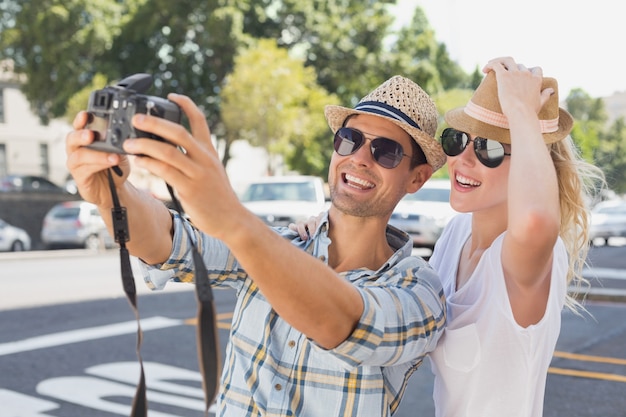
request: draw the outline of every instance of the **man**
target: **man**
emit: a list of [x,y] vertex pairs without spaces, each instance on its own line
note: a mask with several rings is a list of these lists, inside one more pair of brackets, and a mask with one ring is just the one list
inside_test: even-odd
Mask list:
[[218,415],[335,416],[389,416],[397,409],[409,376],[435,346],[445,323],[444,299],[438,277],[423,259],[411,256],[412,243],[407,234],[386,225],[396,204],[407,193],[416,192],[445,161],[445,155],[434,137],[438,116],[433,102],[419,86],[407,79],[396,75],[363,98],[355,109],[328,105],[324,113],[335,136],[329,178],[332,205],[307,242],[287,228],[272,230],[240,203],[212,144],[204,115],[188,97],[171,94],[168,98],[180,106],[190,121],[191,133],[180,125],[155,117],[136,115],[132,122],[138,130],[152,132],[185,149],[184,153],[167,143],[148,139],[129,139],[123,144],[126,152],[137,155],[136,164],[159,176],[177,190],[178,196],[193,225],[126,181],[130,167],[125,156],[100,152],[84,147],[94,140],[93,132],[83,129],[89,115],[80,112],[74,123],[76,130],[67,136],[68,166],[83,198],[97,204],[108,222],[112,202],[105,170],[119,164],[124,175],[114,179],[121,204],[127,208],[131,239],[127,249],[145,263],[146,275],[154,287],[162,288],[169,279],[190,281],[193,264],[184,231],[192,233],[201,249],[213,285],[235,287],[238,295],[218,401]]

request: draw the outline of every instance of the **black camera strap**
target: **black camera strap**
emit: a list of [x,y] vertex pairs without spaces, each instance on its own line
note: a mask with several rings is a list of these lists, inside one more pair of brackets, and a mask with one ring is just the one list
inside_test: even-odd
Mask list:
[[137,337],[136,352],[140,366],[140,378],[132,405],[130,417],[147,417],[147,406],[145,376],[142,358],[140,352],[143,336],[140,323],[139,312],[137,306],[137,299],[136,288],[128,251],[126,247],[126,242],[130,240],[126,211],[126,207],[121,207],[112,176],[111,170],[108,170],[108,179],[114,206],[112,209],[112,219],[115,242],[119,243],[120,249],[121,273],[123,289],[132,308],[137,322]]
[[[197,325],[198,358],[203,381],[203,387],[205,394],[205,415],[208,415],[208,408],[217,394],[219,386],[219,379],[221,372],[221,364],[217,330],[216,313],[214,303],[214,298],[207,270],[200,253],[192,237],[188,234],[189,242],[193,249],[192,254],[193,259],[196,296],[198,302]],[[167,188],[175,208],[182,216],[183,211],[179,201],[176,197],[174,191],[170,185],[166,183]]]
[[[206,267],[198,250],[192,238],[188,236],[191,245],[193,249],[192,253],[194,265],[196,295],[198,302],[197,326],[198,355],[205,397],[205,416],[208,416],[208,410],[217,393],[221,366],[219,355],[219,347],[214,300]],[[130,417],[147,417],[148,410],[144,367],[140,351],[143,337],[138,309],[136,288],[131,266],[129,253],[126,247],[126,242],[130,240],[126,208],[121,206],[119,200],[111,172],[108,169],[108,179],[113,202],[112,214],[114,238],[120,247],[121,272],[123,288],[137,320],[137,337],[136,352],[140,367],[140,378],[132,405]],[[182,214],[182,208],[171,187],[167,184],[168,190],[177,211]],[[117,166],[112,169],[120,176],[122,171]]]

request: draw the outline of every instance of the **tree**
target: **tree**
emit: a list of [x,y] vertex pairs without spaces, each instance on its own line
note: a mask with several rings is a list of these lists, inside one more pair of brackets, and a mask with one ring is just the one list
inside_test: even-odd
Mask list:
[[165,0],[148,0],[134,12],[132,16],[121,29],[112,46],[104,57],[105,71],[110,77],[119,78],[136,72],[152,72],[155,79],[152,94],[162,96],[172,91],[183,93],[193,99],[205,111],[215,134],[220,132],[220,109],[219,96],[222,83],[226,75],[232,71],[234,55],[239,47],[249,41],[242,31],[242,13],[237,7],[233,7],[234,1],[217,1],[180,0],[175,3]]
[[87,109],[88,101],[91,94],[94,90],[101,89],[107,85],[107,78],[101,74],[97,74],[92,78],[92,82],[84,87],[73,95],[68,102],[67,109],[68,121],[71,121],[72,119],[79,111]]
[[604,171],[609,188],[619,193],[626,193],[626,123],[623,117],[616,119],[607,131],[600,134],[599,145],[595,151],[594,156],[597,163]]
[[571,133],[571,137],[578,147],[583,158],[589,162],[594,163],[598,163],[597,159],[600,143],[600,137],[605,126],[607,118],[602,99],[592,99],[586,92],[581,89],[572,89],[566,99],[566,107],[574,119],[574,126]]
[[341,102],[347,105],[354,104],[368,91],[384,80],[381,69],[385,64],[381,59],[384,49],[384,43],[394,18],[388,12],[387,5],[396,1],[354,0],[283,0],[277,8],[274,21],[283,22],[276,37],[279,44],[297,53],[305,59],[305,66],[310,66],[316,69],[318,84],[328,91],[336,93]]
[[[133,73],[148,72],[154,76],[154,85],[149,94],[163,96],[172,91],[187,94],[202,107],[216,136],[222,140],[228,133],[222,124],[220,94],[225,78],[233,71],[235,52],[253,44],[255,39],[266,38],[273,39],[292,56],[302,57],[305,67],[313,69],[318,85],[339,97],[339,102],[348,106],[353,105],[370,90],[395,73],[401,73],[417,80],[431,94],[446,88],[466,86],[459,66],[451,61],[444,45],[438,45],[422,10],[418,8],[409,27],[396,34],[391,33],[393,18],[387,9],[395,0],[181,0],[174,2],[161,0],[0,0],[0,28],[3,34],[0,44],[0,58],[13,59],[15,72],[27,80],[23,89],[32,106],[43,121],[65,115],[72,95],[81,90],[84,97],[90,90],[105,87],[93,81],[99,73],[111,84]],[[286,146],[286,158],[296,164],[316,170],[322,165],[317,161],[303,162],[301,153],[294,153]],[[229,161],[228,147],[224,155],[224,162]]]
[[[291,166],[292,169],[323,166],[319,153],[312,152],[309,148],[315,146],[315,140],[322,130],[328,131],[323,114],[323,105],[338,101],[335,97],[328,94],[316,84],[315,72],[309,67],[304,67],[302,60],[291,58],[285,48],[278,48],[274,40],[260,40],[236,57],[234,70],[227,78],[221,94],[221,103],[222,119],[225,127],[227,147],[236,139],[245,139],[253,145],[265,148],[269,155],[281,154],[287,157],[288,161],[301,166]],[[294,157],[294,151],[307,146],[308,158]],[[274,172],[273,166],[268,166],[268,172]]]
[[400,29],[397,35],[397,40],[393,44],[389,58],[389,65],[384,78],[388,78],[396,74],[403,74],[417,83],[428,93],[433,94],[454,88],[469,88],[469,79],[460,66],[451,60],[445,46],[437,42],[433,31],[422,9],[417,7],[409,25]]
[[19,2],[13,1],[5,1],[6,9],[15,15],[3,18],[3,36],[0,45],[2,59],[12,59],[15,73],[26,75],[27,81],[22,88],[34,111],[45,124],[52,118],[63,115],[68,101],[75,92],[89,83],[95,71],[94,64],[98,62],[97,58],[111,47],[115,36],[126,21],[126,15],[132,11],[138,0],[130,0],[123,3],[113,0],[72,0],[23,0]]

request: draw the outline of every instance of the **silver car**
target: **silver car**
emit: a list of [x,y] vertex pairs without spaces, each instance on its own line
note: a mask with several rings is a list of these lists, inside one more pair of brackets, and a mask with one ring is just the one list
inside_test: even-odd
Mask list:
[[41,240],[46,248],[71,247],[78,247],[96,250],[116,246],[106,227],[105,223],[95,205],[84,201],[69,201],[57,204],[50,209],[44,218],[41,233]]
[[458,213],[451,206],[449,202],[450,196],[450,179],[429,179],[421,189],[412,194],[408,194],[399,202],[391,216],[389,224],[407,232],[413,240],[413,246],[433,249],[444,228],[452,217]]
[[10,224],[1,219],[0,220],[0,251],[26,251],[31,249],[31,239],[26,231]]
[[589,233],[589,238],[592,243],[597,239],[602,239],[606,245],[610,237],[626,237],[626,200],[610,200],[599,203],[592,208],[591,213],[591,221]]

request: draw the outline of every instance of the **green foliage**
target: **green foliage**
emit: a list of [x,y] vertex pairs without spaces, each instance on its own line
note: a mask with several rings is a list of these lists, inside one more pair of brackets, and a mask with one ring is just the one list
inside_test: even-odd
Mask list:
[[[329,133],[323,117],[323,105],[333,102],[351,106],[385,79],[399,73],[413,78],[432,94],[453,87],[466,87],[470,81],[457,64],[451,61],[444,45],[438,44],[421,7],[417,9],[411,24],[392,33],[393,18],[387,8],[396,0],[281,0],[125,0],[0,0],[0,59],[13,59],[16,73],[28,80],[22,89],[42,121],[69,114],[70,120],[91,91],[137,72],[153,73],[155,83],[149,94],[164,96],[171,91],[187,94],[204,109],[215,136],[226,143],[224,163],[228,161],[229,144],[236,138],[244,137],[259,142],[267,139],[272,151],[281,153],[292,168],[304,173],[325,174],[331,152]],[[300,90],[294,84],[285,94],[293,99],[271,114],[298,120],[308,131],[303,134],[290,124],[267,120],[263,129],[271,134],[251,135],[254,125],[243,131],[223,122],[222,91],[226,78],[233,73],[237,51],[248,50],[258,39],[271,39],[291,57],[299,57],[305,69]],[[254,66],[244,72],[250,76],[249,82],[270,82],[259,76],[260,67]],[[266,94],[266,106],[277,97],[277,90],[259,88],[258,94]],[[302,72],[290,67],[294,74]]]
[[104,75],[100,74],[96,74],[93,78],[90,84],[87,85],[73,95],[68,102],[65,118],[70,124],[78,112],[87,109],[89,97],[92,91],[104,88],[108,83],[108,81]]
[[607,131],[600,133],[598,146],[595,150],[594,155],[596,162],[604,171],[609,188],[619,193],[626,193],[626,123],[623,116],[614,121]]
[[579,88],[576,88],[571,90],[566,99],[567,109],[577,121],[593,121],[601,124],[605,124],[608,118],[604,104],[601,98],[592,98],[583,90]]
[[126,20],[124,16],[131,11],[136,1],[129,1],[124,4],[113,0],[37,0],[23,0],[18,3],[12,1],[17,12],[11,19],[5,18],[2,40],[0,44],[2,59],[11,58],[14,62],[16,72],[26,74],[28,80],[22,90],[36,113],[45,123],[51,118],[64,114],[67,102],[77,89],[81,88],[89,82],[94,71],[93,65],[104,52],[112,47],[113,40]]
[[[312,168],[324,165],[319,153],[312,152],[312,148],[317,146],[315,139],[324,128],[323,105],[338,101],[316,85],[315,71],[310,67],[304,67],[303,61],[289,57],[287,50],[277,47],[276,42],[272,40],[261,40],[237,56],[232,74],[228,76],[221,94],[222,119],[230,141],[240,138],[247,140],[253,145],[265,148],[269,154],[281,154],[299,165],[306,165]],[[308,157],[294,157],[295,150],[303,147],[310,151]],[[273,167],[268,167],[271,173]],[[301,167],[291,166],[296,169]]]
[[445,46],[436,41],[435,34],[430,26],[422,9],[418,7],[409,25],[400,29],[397,35],[397,40],[393,45],[389,59],[389,65],[384,66],[389,69],[383,74],[385,79],[397,74],[402,74],[413,80],[429,93],[434,94],[449,89],[467,87],[469,79],[459,65],[451,60]]
[[567,109],[576,120],[571,134],[572,138],[579,148],[584,159],[595,164],[602,169],[605,174],[609,188],[620,193],[626,192],[626,132],[623,119],[617,119],[610,127],[606,127],[608,118],[604,103],[601,98],[593,98],[581,89],[572,89],[566,100]]
[[349,105],[354,104],[369,91],[385,79],[381,69],[386,65],[383,60],[384,42],[393,21],[387,10],[387,4],[396,3],[391,1],[355,0],[285,0],[277,3],[275,21],[286,23],[276,35],[279,43],[301,55],[305,60],[305,65],[316,68],[318,83],[325,89],[338,95],[342,103]]

